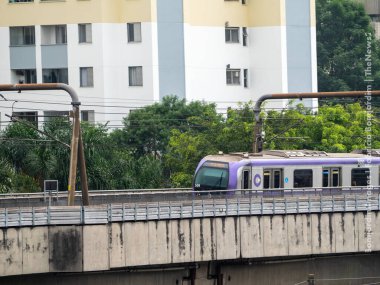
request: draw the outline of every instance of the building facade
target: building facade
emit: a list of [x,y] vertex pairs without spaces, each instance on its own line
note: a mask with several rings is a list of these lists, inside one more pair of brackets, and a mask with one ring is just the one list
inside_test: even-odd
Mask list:
[[[216,103],[221,111],[240,102],[255,101],[261,95],[269,93],[296,92],[317,92],[315,9],[314,0],[66,0],[7,0],[0,3],[0,83],[38,83],[61,82],[68,83],[78,92],[82,105],[82,119],[102,123],[115,127],[121,126],[122,119],[130,110],[160,101],[165,95],[176,95],[187,100],[202,100]],[[64,114],[70,109],[69,96],[60,92],[39,92],[2,93],[4,98],[0,105],[1,121],[6,122],[5,114],[11,113],[36,121],[47,120],[51,115]],[[273,102],[271,106],[280,108],[286,106],[287,101]],[[317,100],[305,100],[304,104],[311,107],[317,107]]]
[[367,13],[371,18],[373,27],[375,31],[375,35],[377,39],[380,39],[380,0],[357,0],[363,4]]

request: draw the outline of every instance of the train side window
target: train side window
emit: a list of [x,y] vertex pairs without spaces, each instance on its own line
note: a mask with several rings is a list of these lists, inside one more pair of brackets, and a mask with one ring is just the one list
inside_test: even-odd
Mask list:
[[303,188],[312,187],[313,185],[313,170],[309,169],[299,169],[294,171],[294,188]]
[[244,170],[243,173],[243,183],[242,188],[245,189],[250,189],[250,171],[248,170]]
[[283,169],[264,169],[264,179],[263,188],[266,189],[274,189],[283,188]]
[[340,168],[335,168],[323,168],[322,172],[323,180],[323,187],[336,187],[341,186],[341,180],[340,176],[341,171]]
[[263,188],[265,189],[269,189],[270,187],[271,175],[271,171],[269,170],[265,170],[264,173],[264,177]]
[[329,169],[323,169],[323,187],[328,187],[329,185],[329,181],[330,173]]
[[354,186],[365,186],[369,185],[367,183],[368,177],[369,179],[370,172],[369,168],[356,168],[351,170],[351,185]]
[[281,174],[280,170],[274,170],[273,173],[274,173],[273,178],[273,188],[281,188],[281,183],[282,181]]
[[335,168],[331,169],[331,177],[332,175],[331,181],[332,187],[335,187],[340,186],[340,169],[338,168]]

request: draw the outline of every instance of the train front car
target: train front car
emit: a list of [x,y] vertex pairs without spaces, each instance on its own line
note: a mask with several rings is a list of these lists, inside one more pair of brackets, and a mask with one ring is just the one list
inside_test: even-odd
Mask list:
[[379,191],[380,179],[380,150],[371,150],[371,154],[361,150],[350,153],[327,153],[322,151],[308,150],[269,150],[256,154],[236,153],[213,155],[207,156],[200,162],[196,171],[193,186],[195,192],[204,191],[208,193],[218,194],[222,192],[227,194],[240,193],[244,194],[248,191],[265,196],[278,196],[298,194],[302,195],[307,193],[329,195],[334,194],[364,192],[370,185],[374,191]]
[[196,171],[194,180],[193,185],[193,189],[196,191],[204,191],[209,190],[213,191],[218,190],[227,190],[229,181],[229,162],[207,160],[203,160],[199,165]]

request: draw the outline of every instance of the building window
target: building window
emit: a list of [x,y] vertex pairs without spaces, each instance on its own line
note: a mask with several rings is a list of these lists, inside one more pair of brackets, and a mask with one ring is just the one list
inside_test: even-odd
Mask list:
[[90,24],[78,24],[79,42],[80,43],[92,43],[92,25]]
[[33,83],[37,83],[36,70],[34,69],[18,69],[16,70],[12,70],[12,81],[15,83],[23,84],[24,83],[28,84]]
[[17,119],[26,121],[30,122],[35,126],[37,127],[38,125],[38,112],[13,112],[12,115],[12,117],[17,118]]
[[50,25],[48,26],[41,26],[41,44],[44,45],[51,45],[66,44],[67,42],[67,30],[66,25]]
[[64,83],[68,84],[68,69],[43,69],[42,71],[43,79],[43,83]]
[[242,29],[242,36],[243,46],[247,46],[247,40],[248,36],[247,29],[248,28],[244,27]]
[[247,1],[248,0],[243,0],[241,1],[243,5],[245,5]]
[[128,38],[128,42],[141,42],[141,23],[128,23],[127,26]]
[[10,27],[10,45],[13,46],[34,45],[35,45],[35,27],[33,26],[24,26],[20,27]]
[[294,188],[303,188],[312,187],[313,185],[313,171],[310,169],[300,169],[294,171]]
[[93,67],[81,67],[80,70],[80,87],[92,87],[94,86],[93,79]]
[[227,85],[240,85],[240,69],[227,69],[226,72],[226,81]]
[[225,30],[225,42],[228,43],[239,43],[239,28],[237,27],[226,27]]
[[368,182],[370,177],[370,172],[369,168],[359,168],[355,169],[352,169],[351,174],[351,185],[354,186],[368,186]]
[[129,67],[129,86],[143,86],[143,79],[142,66],[133,66]]
[[94,111],[92,110],[84,110],[82,111],[81,112],[81,120],[86,122],[93,123],[95,122],[94,113]]
[[248,69],[244,69],[243,72],[243,77],[244,75],[243,81],[245,89],[246,88],[248,88]]
[[58,118],[69,118],[70,112],[68,111],[44,111],[44,122],[48,122]]

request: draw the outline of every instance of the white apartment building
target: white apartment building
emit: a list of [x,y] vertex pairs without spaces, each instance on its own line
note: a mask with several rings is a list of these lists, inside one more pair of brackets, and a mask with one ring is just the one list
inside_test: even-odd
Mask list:
[[[175,95],[188,101],[199,100],[216,103],[221,113],[229,106],[236,106],[238,102],[255,101],[261,95],[271,93],[298,92],[317,92],[315,9],[315,0],[6,0],[0,2],[0,84],[15,83],[38,83],[61,82],[71,85],[77,92],[81,101],[82,119],[121,128],[123,119],[131,110],[160,101],[165,95]],[[1,126],[5,126],[9,119],[4,115],[11,114],[41,123],[52,115],[65,114],[71,109],[69,96],[61,91],[1,92],[0,103]],[[317,108],[317,100],[303,100],[304,105]],[[286,101],[270,103],[272,107],[285,107]]]

